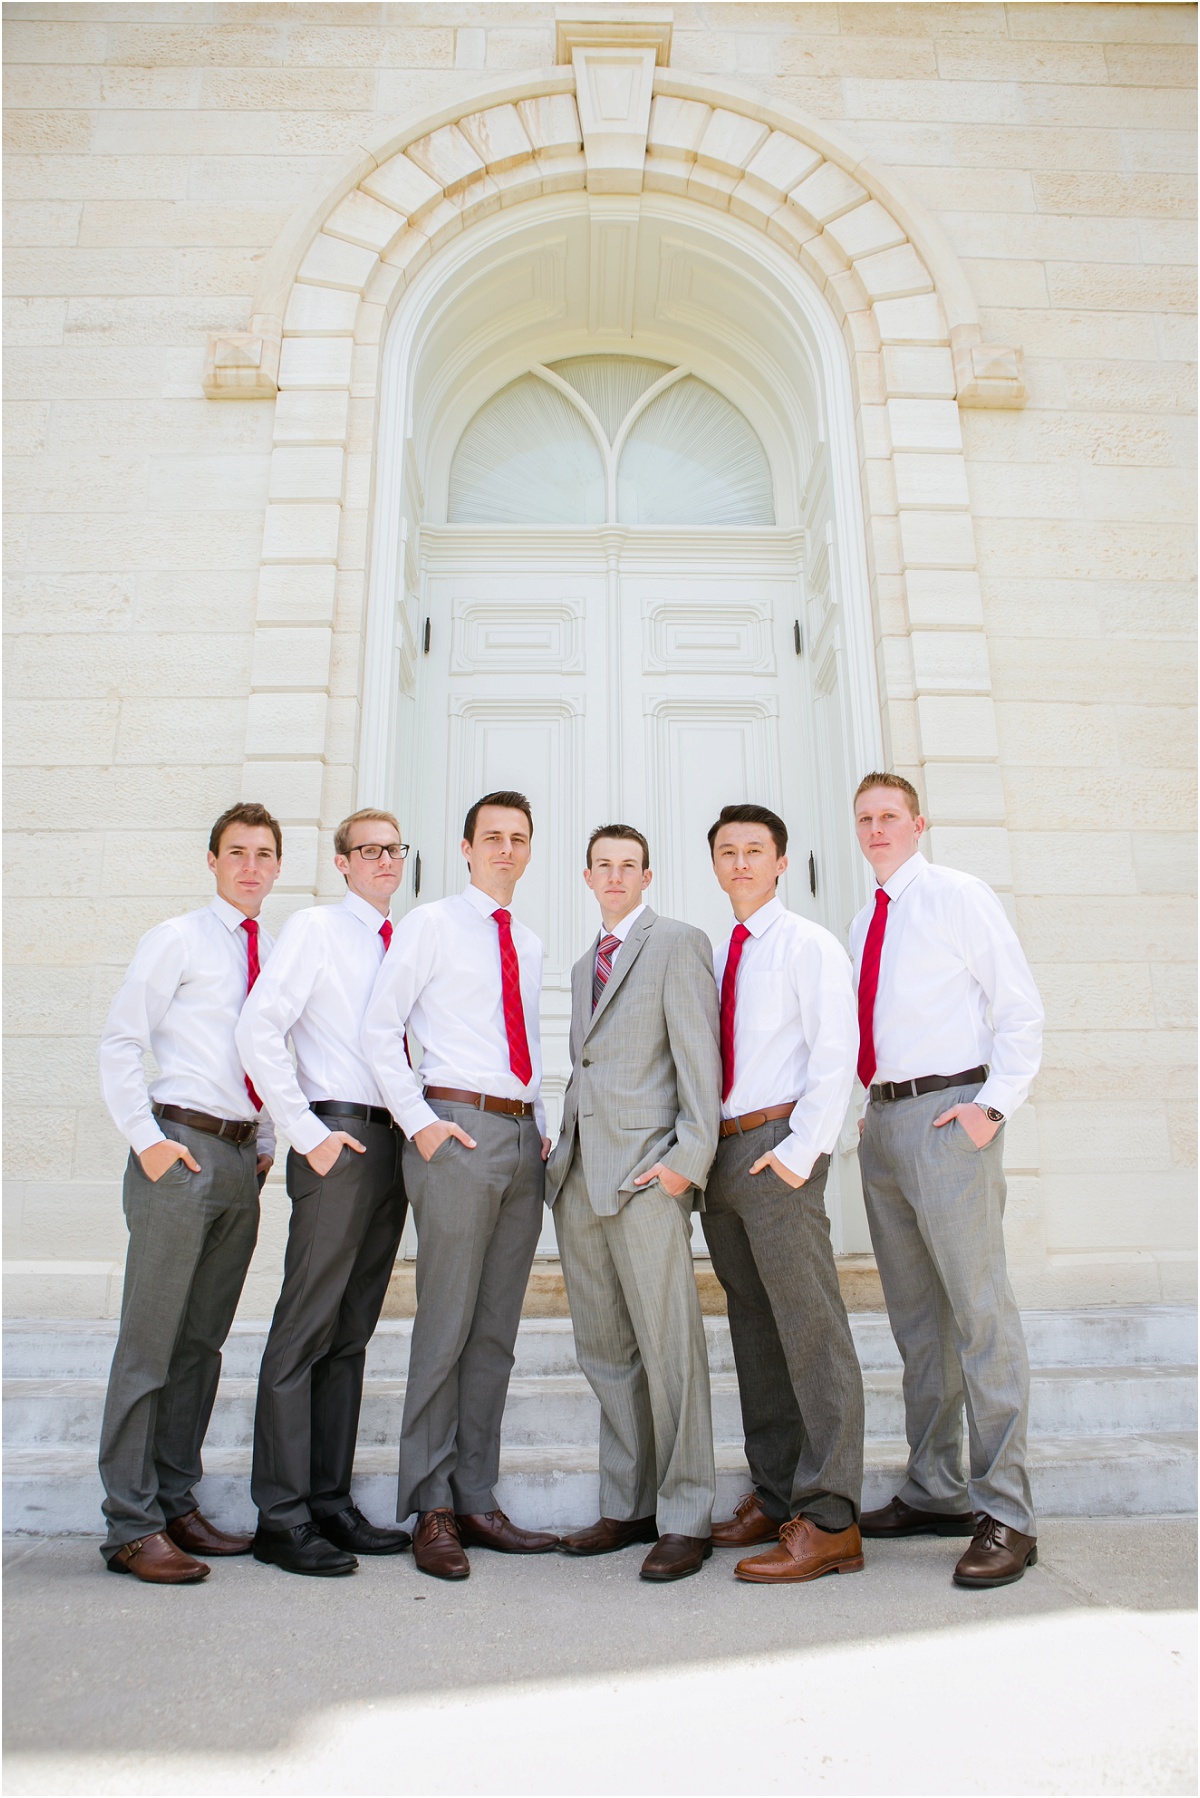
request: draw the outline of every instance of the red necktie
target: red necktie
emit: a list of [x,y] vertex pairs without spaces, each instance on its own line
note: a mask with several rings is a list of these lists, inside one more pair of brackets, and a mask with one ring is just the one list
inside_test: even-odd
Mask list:
[[385,955],[390,948],[393,934],[393,927],[390,919],[385,918],[380,927],[379,934],[383,941]]
[[734,1083],[735,1039],[736,977],[744,945],[751,933],[745,925],[738,923],[732,934],[722,981],[720,1023],[723,1078],[722,1085],[722,1101],[727,1099]]
[[529,1051],[521,996],[519,963],[511,932],[511,914],[501,907],[491,914],[498,926],[504,1015],[511,1071],[524,1086],[532,1079],[532,1064]]
[[873,1028],[874,1013],[879,977],[881,955],[890,898],[881,885],[875,894],[875,908],[865,942],[859,976],[858,995],[859,1049],[857,1066],[858,1076],[865,1089],[870,1087],[877,1065]]
[[621,939],[609,933],[601,940],[597,951],[594,974],[592,1000],[592,1008],[594,1012],[611,974],[613,956],[619,947]]
[[[259,976],[260,970],[258,943],[259,926],[256,920],[245,917],[239,927],[247,933],[247,965],[248,971],[247,994],[252,990]],[[262,1111],[262,1103],[248,1075],[244,1075],[245,1086],[256,1111]]]

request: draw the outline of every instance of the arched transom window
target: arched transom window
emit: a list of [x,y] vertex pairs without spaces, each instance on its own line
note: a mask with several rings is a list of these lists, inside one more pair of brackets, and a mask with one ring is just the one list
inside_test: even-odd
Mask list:
[[741,412],[699,377],[661,362],[622,356],[585,356],[537,366],[502,389],[481,407],[463,433],[451,466],[448,514],[450,523],[681,526],[761,526],[775,523],[771,473],[761,442]]

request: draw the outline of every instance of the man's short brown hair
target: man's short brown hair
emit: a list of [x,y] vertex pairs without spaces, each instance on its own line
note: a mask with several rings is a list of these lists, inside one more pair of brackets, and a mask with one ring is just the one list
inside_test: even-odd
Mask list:
[[354,812],[340,822],[335,832],[334,839],[335,853],[345,856],[349,854],[351,849],[350,839],[352,826],[361,821],[376,821],[390,824],[396,831],[398,838],[401,834],[398,821],[394,815],[387,811],[374,808],[364,808]]
[[768,831],[772,838],[777,856],[781,858],[787,854],[788,832],[783,820],[770,809],[756,804],[745,803],[727,805],[723,807],[717,820],[708,830],[708,842],[711,856],[714,852],[715,842],[719,830],[725,825],[740,824],[760,825]]
[[591,869],[593,849],[597,841],[603,838],[607,838],[619,841],[631,841],[639,844],[642,852],[642,868],[644,873],[650,866],[648,839],[634,827],[622,824],[607,824],[595,828],[589,837],[586,856],[586,866]]
[[467,812],[463,828],[463,839],[469,843],[473,843],[476,826],[479,813],[484,807],[491,806],[522,811],[527,818],[531,838],[533,833],[533,823],[530,802],[523,794],[514,790],[500,790],[488,793],[474,803]]
[[274,837],[277,859],[282,857],[282,837],[281,826],[265,806],[256,802],[240,802],[224,811],[212,826],[209,841],[209,852],[215,856],[219,855],[222,836],[227,829],[238,824],[269,829]]
[[874,771],[864,776],[857,787],[852,807],[856,811],[858,799],[866,792],[874,788],[884,788],[898,790],[904,795],[909,810],[914,818],[920,816],[921,802],[916,789],[908,780],[898,774],[887,772]]

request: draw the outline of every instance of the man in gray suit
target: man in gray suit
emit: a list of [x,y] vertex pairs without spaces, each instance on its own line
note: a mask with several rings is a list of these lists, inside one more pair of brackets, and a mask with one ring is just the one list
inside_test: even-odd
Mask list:
[[591,834],[585,879],[600,904],[603,930],[572,971],[571,1066],[561,1135],[547,1166],[547,1199],[552,1204],[580,1364],[600,1402],[600,1520],[561,1542],[569,1554],[602,1554],[639,1542],[656,1543],[640,1570],[646,1580],[669,1581],[697,1572],[710,1554],[715,1475],[706,1341],[692,1266],[690,1219],[692,1189],[703,1189],[716,1149],[721,1079],[717,1001],[710,943],[700,930],[656,915],[642,899],[651,879],[647,839],[631,826],[605,825]]

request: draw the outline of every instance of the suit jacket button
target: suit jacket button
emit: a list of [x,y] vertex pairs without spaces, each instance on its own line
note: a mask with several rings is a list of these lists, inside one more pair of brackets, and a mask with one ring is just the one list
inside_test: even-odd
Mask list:
[[588,1067],[592,1064],[589,1058],[583,1058],[582,1063],[582,1067]]

